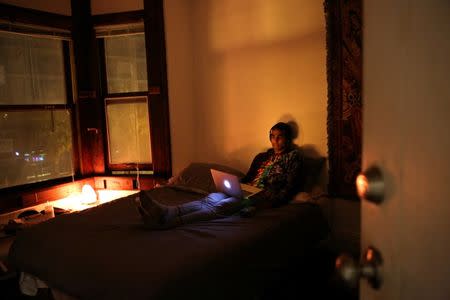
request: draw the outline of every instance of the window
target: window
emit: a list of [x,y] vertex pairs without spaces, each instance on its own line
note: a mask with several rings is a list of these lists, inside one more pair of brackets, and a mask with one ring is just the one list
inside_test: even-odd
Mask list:
[[106,110],[108,134],[109,156],[109,160],[111,164],[131,163],[146,164],[151,164],[151,149],[149,137],[150,136],[147,97],[132,97],[130,98],[116,98],[106,99]]
[[69,41],[41,35],[26,35],[13,32],[0,32],[0,188],[9,187],[64,177],[73,175],[72,115],[68,99],[71,92],[70,82]]
[[65,104],[67,100],[66,95],[63,50],[63,45],[61,40],[52,39],[22,35],[15,33],[0,32],[0,104],[4,105]]
[[147,71],[144,33],[135,35],[112,37],[105,38],[105,48],[106,70],[107,88],[109,94],[119,93],[147,91]]
[[[172,169],[167,78],[165,42],[163,0],[147,1],[144,10],[93,16],[94,29],[98,42],[101,86],[100,95],[104,102],[105,128],[102,141],[105,145],[105,156],[107,172],[114,174],[132,174],[136,172],[143,174],[151,174],[155,176],[170,177]],[[138,123],[149,127],[141,132],[134,132],[132,136],[139,136],[138,144],[145,140],[150,149],[147,154],[151,159],[150,163],[145,163],[141,151],[148,146],[137,147],[135,152],[119,159],[110,153],[115,153],[113,141],[121,141],[121,147],[129,140],[120,133],[114,137],[115,133],[110,130],[111,124],[117,124],[117,128],[126,121],[117,119],[119,115],[111,116],[112,111],[108,107],[113,104],[119,107],[118,111],[130,108],[126,105],[121,106],[116,101],[112,102],[116,97],[118,101],[125,101],[129,104],[138,102],[139,107],[146,107],[141,101],[145,98],[147,109],[148,119],[144,121],[142,113],[136,117],[143,118]],[[124,82],[132,78],[136,81],[124,84],[113,82],[117,78]],[[120,62],[121,68],[118,63],[114,67],[114,61]],[[129,163],[129,157],[136,162]]]
[[139,168],[149,171],[152,165],[152,158],[150,128],[150,117],[148,101],[147,64],[146,56],[145,37],[143,23],[127,25],[116,25],[112,27],[96,28],[96,33],[103,56],[104,72],[104,85],[107,92],[104,96],[105,100],[105,107],[108,151],[108,164],[113,174],[122,174],[126,170],[130,173],[134,173],[135,169]]

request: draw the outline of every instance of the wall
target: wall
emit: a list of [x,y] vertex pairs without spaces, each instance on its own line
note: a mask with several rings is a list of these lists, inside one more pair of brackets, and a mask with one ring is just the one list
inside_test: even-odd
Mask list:
[[[312,144],[322,156],[327,156],[326,125],[326,75],[325,24],[322,2],[314,0],[282,0],[278,1],[238,0],[217,1],[211,0],[165,0],[165,17],[173,170],[175,174],[192,161],[208,161],[228,164],[245,171],[255,153],[265,150],[270,145],[267,138],[268,129],[277,121],[294,121],[299,125],[300,136],[295,142],[301,145]],[[100,14],[143,9],[143,0],[122,1],[91,0],[92,14]],[[5,3],[67,15],[71,14],[70,1],[0,0]]]
[[170,0],[164,1],[166,41],[167,71],[169,91],[170,122],[171,128],[172,164],[173,174],[177,173],[191,162],[195,160],[196,147],[194,142],[196,133],[195,131],[196,111],[194,97],[194,78],[193,74],[194,66],[194,57],[193,59],[194,44],[192,40],[192,25],[194,21],[191,14],[191,8],[190,1]]
[[296,121],[300,130],[300,138],[295,141],[300,145],[312,144],[322,156],[327,156],[326,124],[327,85],[326,80],[325,22],[322,2],[313,0],[285,0],[281,1],[235,0],[222,1],[202,0],[183,1],[179,0],[166,0],[165,5],[167,57],[173,158],[173,169],[175,174],[190,161],[207,161],[227,164],[245,171],[255,153],[269,148],[268,130],[277,121]]

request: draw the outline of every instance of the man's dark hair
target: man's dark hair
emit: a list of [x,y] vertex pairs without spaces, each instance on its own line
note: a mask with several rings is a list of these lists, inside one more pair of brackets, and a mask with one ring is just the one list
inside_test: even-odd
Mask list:
[[292,129],[289,125],[283,122],[279,122],[272,126],[272,127],[269,132],[269,140],[272,130],[280,130],[284,135],[288,143],[292,143],[293,136]]

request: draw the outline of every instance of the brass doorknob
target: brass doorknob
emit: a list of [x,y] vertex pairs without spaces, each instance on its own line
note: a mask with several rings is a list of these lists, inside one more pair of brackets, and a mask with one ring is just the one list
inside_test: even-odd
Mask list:
[[384,179],[383,174],[380,168],[376,166],[372,166],[357,176],[356,181],[356,187],[359,198],[367,200],[377,204],[381,203],[384,199],[385,189],[385,183]]
[[371,286],[376,289],[380,288],[382,282],[381,280],[380,267],[382,263],[382,259],[381,255],[379,251],[373,247],[368,247],[361,259],[361,263],[359,265],[351,256],[347,254],[343,254],[339,256],[336,260],[336,269],[341,278],[347,283],[350,287],[355,288],[358,284],[360,278],[366,278]]

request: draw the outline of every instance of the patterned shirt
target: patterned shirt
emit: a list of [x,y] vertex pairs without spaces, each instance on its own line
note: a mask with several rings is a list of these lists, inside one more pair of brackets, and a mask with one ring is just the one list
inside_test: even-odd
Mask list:
[[275,207],[280,206],[289,202],[297,192],[300,185],[298,181],[302,162],[299,150],[294,148],[286,151],[280,154],[275,154],[272,148],[266,152],[258,154],[254,159],[247,174],[241,181],[245,183],[253,185],[263,189],[263,191],[251,197],[253,204],[258,207]]
[[276,164],[279,159],[281,158],[281,154],[276,154],[274,153],[266,160],[262,162],[257,171],[255,176],[251,182],[249,183],[252,185],[262,189],[264,188],[265,181],[266,181],[272,169]]

